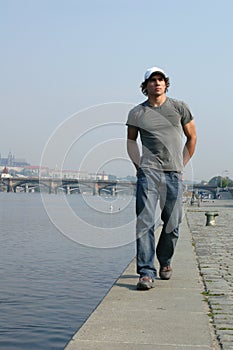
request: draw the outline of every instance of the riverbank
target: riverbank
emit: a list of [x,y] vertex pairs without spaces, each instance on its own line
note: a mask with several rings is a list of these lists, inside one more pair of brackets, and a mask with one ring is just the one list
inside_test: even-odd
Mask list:
[[[232,240],[231,236],[233,230],[232,215],[233,201],[215,200],[217,201],[202,202],[200,207],[193,206],[186,209],[186,214],[180,229],[180,237],[173,263],[174,272],[171,281],[156,280],[156,289],[142,292],[135,289],[138,277],[135,273],[135,261],[132,261],[94,312],[67,345],[66,350],[101,350],[110,349],[182,350],[233,349],[232,310],[233,306],[232,293]],[[216,219],[216,226],[206,226],[206,220],[205,211],[218,211]]]

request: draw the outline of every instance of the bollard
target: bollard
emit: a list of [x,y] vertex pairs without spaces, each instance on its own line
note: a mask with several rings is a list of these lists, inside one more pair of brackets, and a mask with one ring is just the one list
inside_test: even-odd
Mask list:
[[216,222],[215,224],[215,216],[216,216],[220,215],[216,212],[206,212],[205,215],[207,217],[206,226],[215,226]]

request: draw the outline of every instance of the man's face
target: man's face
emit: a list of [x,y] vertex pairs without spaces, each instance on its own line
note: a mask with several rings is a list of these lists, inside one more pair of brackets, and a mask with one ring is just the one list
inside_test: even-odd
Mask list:
[[146,89],[147,88],[148,95],[159,96],[163,95],[165,93],[166,89],[166,83],[164,79],[163,75],[159,74],[153,74],[148,81],[147,85]]

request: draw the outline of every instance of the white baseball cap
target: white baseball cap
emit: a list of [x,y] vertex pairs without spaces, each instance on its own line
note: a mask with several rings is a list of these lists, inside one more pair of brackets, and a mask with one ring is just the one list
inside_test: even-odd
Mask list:
[[166,74],[165,73],[161,68],[156,67],[152,67],[148,69],[147,70],[144,76],[144,80],[146,80],[150,78],[150,77],[153,73],[157,73],[157,72],[161,74],[166,78]]

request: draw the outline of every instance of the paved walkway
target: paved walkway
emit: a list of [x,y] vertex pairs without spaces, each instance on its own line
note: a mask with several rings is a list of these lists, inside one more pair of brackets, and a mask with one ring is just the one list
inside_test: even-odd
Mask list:
[[[201,208],[189,208],[187,212],[188,223],[191,230],[201,276],[202,276],[206,291],[204,296],[210,308],[210,314],[218,342],[223,350],[233,350],[233,200],[218,200],[201,203]],[[205,226],[205,220],[204,213],[207,211],[216,211],[218,215],[215,220],[217,225],[213,227]]]
[[[209,227],[205,228],[205,208],[199,208],[192,206],[187,214],[180,228],[180,237],[173,262],[173,277],[168,281],[156,280],[156,288],[146,291],[137,291],[135,287],[138,279],[135,273],[135,261],[132,261],[103,300],[76,334],[72,338],[65,349],[70,350],[163,350],[201,350],[220,349],[213,324],[212,312],[209,308],[208,292],[205,291],[196,256],[190,228],[197,234],[194,229],[197,225],[207,232],[213,232],[217,228]],[[198,245],[196,240],[195,250]],[[187,217],[190,223],[187,224]]]

